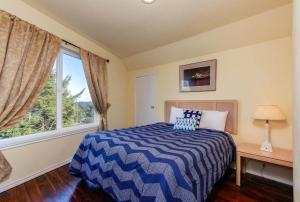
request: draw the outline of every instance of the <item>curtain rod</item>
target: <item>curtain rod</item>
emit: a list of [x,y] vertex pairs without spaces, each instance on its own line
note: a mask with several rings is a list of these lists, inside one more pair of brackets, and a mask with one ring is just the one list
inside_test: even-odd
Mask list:
[[[62,41],[65,43],[75,47],[79,49],[80,49],[80,47],[74,44],[63,39]],[[106,62],[108,63],[111,61],[108,59],[106,59]]]

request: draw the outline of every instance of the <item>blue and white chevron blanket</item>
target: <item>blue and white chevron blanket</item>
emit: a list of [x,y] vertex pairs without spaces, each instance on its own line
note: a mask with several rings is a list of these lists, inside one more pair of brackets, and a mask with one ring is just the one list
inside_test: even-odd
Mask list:
[[213,186],[224,174],[234,157],[235,147],[233,140],[228,134],[218,131],[203,129],[191,131],[174,130],[172,125],[164,123],[155,124],[125,129],[118,129],[110,131],[104,131],[86,135],[73,158],[69,167],[69,172],[73,174],[100,186],[104,191],[108,193],[117,201],[154,201],[159,202],[168,201],[172,202],[181,201],[188,202],[199,201],[204,202]]

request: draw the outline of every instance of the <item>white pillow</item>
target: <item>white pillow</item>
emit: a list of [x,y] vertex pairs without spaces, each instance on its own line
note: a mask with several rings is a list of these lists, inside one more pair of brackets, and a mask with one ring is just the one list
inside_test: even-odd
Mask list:
[[179,118],[183,118],[184,116],[183,111],[184,113],[184,109],[181,108],[171,107],[170,117],[169,119],[169,123],[174,124],[175,124],[177,116]]
[[226,112],[214,111],[202,111],[202,114],[200,122],[200,128],[212,129],[215,130],[224,131],[225,129],[226,121],[228,113],[226,110]]

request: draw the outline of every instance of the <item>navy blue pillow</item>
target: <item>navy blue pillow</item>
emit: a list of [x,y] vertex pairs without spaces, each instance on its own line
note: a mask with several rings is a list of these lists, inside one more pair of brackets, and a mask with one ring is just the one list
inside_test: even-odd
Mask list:
[[189,110],[185,110],[184,113],[184,118],[196,118],[197,122],[196,120],[196,129],[199,129],[200,127],[200,122],[202,114],[202,112],[200,111]]

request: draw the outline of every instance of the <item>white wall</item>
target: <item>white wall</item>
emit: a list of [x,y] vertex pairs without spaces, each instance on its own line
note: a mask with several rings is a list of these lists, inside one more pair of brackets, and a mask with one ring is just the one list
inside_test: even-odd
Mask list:
[[296,202],[300,202],[300,149],[299,145],[300,141],[300,90],[300,0],[294,0],[294,7],[293,12],[294,10],[293,24],[294,28],[293,32],[294,58],[294,132],[293,130],[294,136],[294,201]]
[[[126,92],[127,88],[127,69],[123,64],[121,59],[116,56],[95,43],[95,42],[84,37],[70,29],[29,6],[20,0],[0,0],[0,9],[11,13],[33,24],[81,47],[97,54],[102,57],[110,59],[110,63],[108,65],[109,97],[109,101],[112,105],[109,110],[108,119],[109,128],[118,128],[127,126],[127,96]],[[84,134],[78,133],[78,134],[46,141],[11,149],[5,149],[3,152],[13,167],[12,173],[8,180],[0,184],[0,191],[33,175],[60,165],[60,163],[64,163],[71,158],[79,144]]]

